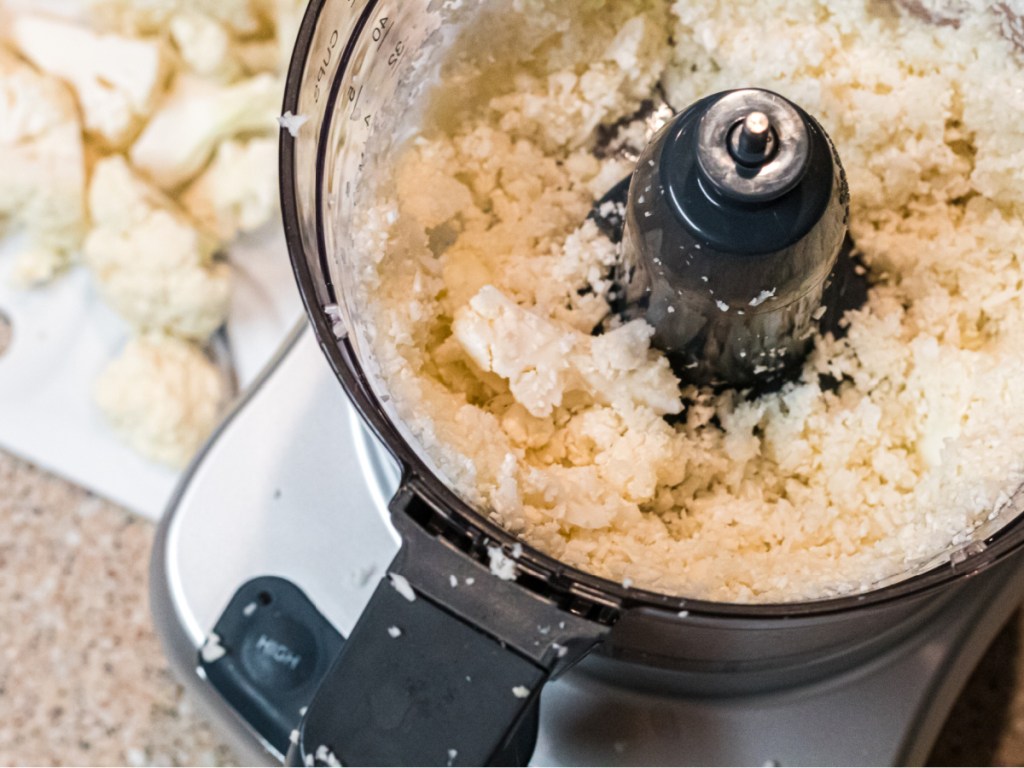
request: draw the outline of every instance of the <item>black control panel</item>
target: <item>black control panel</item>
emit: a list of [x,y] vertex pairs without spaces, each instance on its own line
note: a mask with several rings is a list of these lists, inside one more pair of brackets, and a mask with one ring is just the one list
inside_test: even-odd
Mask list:
[[198,655],[199,669],[232,707],[247,721],[282,755],[288,752],[290,734],[299,724],[321,681],[342,648],[344,639],[297,586],[282,578],[267,576],[248,581],[235,593]]

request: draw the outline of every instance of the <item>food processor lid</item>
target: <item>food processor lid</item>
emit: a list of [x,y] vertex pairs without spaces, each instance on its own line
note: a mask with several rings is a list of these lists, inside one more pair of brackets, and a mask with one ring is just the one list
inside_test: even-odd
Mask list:
[[[520,581],[540,596],[600,624],[611,625],[626,611],[641,609],[747,619],[827,616],[907,598],[953,584],[1002,560],[1024,544],[1024,528],[1017,521],[998,527],[994,525],[985,541],[939,557],[932,567],[919,573],[920,564],[908,564],[908,575],[859,594],[795,603],[718,603],[664,594],[626,586],[583,572],[530,547],[461,499],[426,462],[373,385],[356,343],[338,317],[340,298],[330,265],[333,258],[325,239],[326,217],[338,214],[329,209],[328,165],[333,151],[349,151],[331,131],[345,132],[343,105],[352,95],[347,81],[355,64],[364,69],[374,60],[355,44],[359,34],[373,25],[381,3],[369,1],[348,28],[321,29],[316,22],[329,0],[313,0],[306,11],[288,75],[282,111],[311,118],[296,138],[283,131],[280,140],[281,203],[288,248],[302,299],[321,347],[344,388],[368,424],[400,462],[404,470],[402,500],[419,499],[415,512],[419,523],[470,558],[487,563],[489,547],[500,546],[506,554],[522,550],[516,561]],[[430,21],[402,41],[406,53],[424,43],[442,25],[438,9],[425,1],[415,5]],[[1024,505],[1024,492],[1016,493],[1008,506],[1016,511]],[[411,511],[396,503],[392,513],[405,516]],[[394,94],[396,80],[384,83]]]

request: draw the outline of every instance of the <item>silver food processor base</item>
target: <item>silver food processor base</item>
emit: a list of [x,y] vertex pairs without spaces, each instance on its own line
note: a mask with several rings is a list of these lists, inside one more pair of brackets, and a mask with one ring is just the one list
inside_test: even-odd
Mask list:
[[[271,764],[282,757],[218,691],[197,666],[199,650],[238,588],[255,577],[278,576],[295,583],[338,631],[347,637],[397,551],[400,539],[387,522],[387,504],[399,480],[397,464],[365,429],[303,321],[190,469],[164,517],[153,555],[152,588],[154,618],[175,672],[208,713],[230,735],[241,760]],[[859,665],[814,683],[751,695],[685,697],[675,693],[619,687],[596,673],[601,660],[586,659],[543,690],[540,707],[540,727],[533,763],[539,765],[899,765],[923,763],[962,686],[996,634],[1024,598],[1024,558],[1016,557],[968,580],[965,588],[913,633]]]

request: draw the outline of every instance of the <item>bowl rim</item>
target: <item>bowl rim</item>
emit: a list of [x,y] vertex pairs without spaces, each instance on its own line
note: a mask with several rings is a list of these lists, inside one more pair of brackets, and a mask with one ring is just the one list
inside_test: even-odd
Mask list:
[[[434,533],[460,546],[466,554],[486,563],[486,547],[500,545],[507,553],[520,544],[523,554],[517,558],[523,586],[604,624],[613,625],[626,610],[647,609],[722,619],[769,620],[825,617],[907,600],[954,584],[998,564],[1024,546],[1024,526],[1020,514],[986,540],[984,549],[953,565],[947,561],[902,580],[861,593],[790,603],[724,603],[667,594],[617,583],[566,564],[538,550],[475,510],[434,474],[396,427],[374,392],[349,339],[337,339],[321,298],[322,290],[333,296],[333,287],[324,276],[328,257],[323,236],[323,152],[341,77],[335,75],[322,126],[313,126],[317,131],[316,212],[318,254],[309,254],[303,246],[295,160],[295,139],[286,129],[280,132],[279,157],[280,200],[287,248],[307,318],[337,378],[365,422],[402,467],[402,487],[429,505]],[[330,0],[311,0],[300,27],[286,80],[282,111],[298,114],[304,72],[320,16]],[[364,22],[381,0],[366,0],[361,12]],[[392,502],[392,515],[408,511]],[[346,63],[344,54],[336,72],[342,72]],[[399,490],[398,498],[412,496]],[[358,35],[363,25],[357,24],[354,35]]]

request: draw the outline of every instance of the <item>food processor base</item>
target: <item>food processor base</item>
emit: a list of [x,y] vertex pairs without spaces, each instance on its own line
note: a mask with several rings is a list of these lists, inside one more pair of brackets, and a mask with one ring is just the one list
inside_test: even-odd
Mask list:
[[[230,736],[241,759],[255,763],[280,762],[283,750],[258,729],[252,707],[241,705],[206,675],[201,650],[236,593],[255,578],[278,577],[299,588],[328,623],[347,637],[398,549],[400,540],[387,521],[387,504],[398,483],[398,467],[365,428],[336,381],[305,323],[301,324],[192,465],[165,514],[153,553],[151,588],[155,623],[176,674]],[[1024,599],[1024,558],[1016,557],[975,576],[918,629],[863,663],[813,683],[752,694],[697,697],[617,683],[622,668],[610,672],[610,662],[594,654],[544,689],[540,706],[540,727],[532,762],[542,765],[802,765],[813,764],[898,765],[923,763],[964,683],[1002,625]],[[262,636],[255,647],[271,650],[281,651]]]

